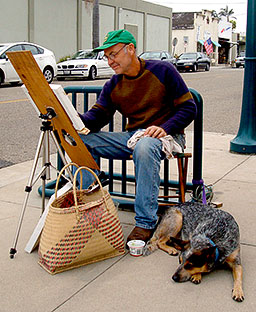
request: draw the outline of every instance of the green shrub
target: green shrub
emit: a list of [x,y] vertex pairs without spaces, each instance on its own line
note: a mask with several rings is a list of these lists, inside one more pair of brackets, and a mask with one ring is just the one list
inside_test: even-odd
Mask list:
[[72,57],[70,55],[66,55],[68,56],[61,57],[57,63],[59,63],[65,61],[66,61],[70,58]]

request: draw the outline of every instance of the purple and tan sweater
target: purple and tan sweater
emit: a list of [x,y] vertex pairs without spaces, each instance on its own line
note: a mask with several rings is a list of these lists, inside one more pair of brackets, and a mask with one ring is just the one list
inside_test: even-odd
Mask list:
[[98,131],[109,122],[115,112],[118,111],[129,120],[125,129],[129,131],[146,128],[153,125],[162,127],[167,133],[172,135],[183,132],[185,128],[192,122],[196,115],[196,106],[192,96],[182,78],[173,65],[163,61],[144,60],[140,59],[141,63],[141,70],[137,76],[131,78],[124,75],[115,75],[105,84],[99,97],[95,105],[86,113],[80,116],[86,127],[93,131]]

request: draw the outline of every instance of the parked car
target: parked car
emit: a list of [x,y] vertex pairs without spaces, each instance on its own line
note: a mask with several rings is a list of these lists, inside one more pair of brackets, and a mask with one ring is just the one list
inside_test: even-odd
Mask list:
[[97,52],[90,49],[88,50],[80,50],[74,54],[71,58],[66,61],[58,63],[57,66],[57,80],[63,80],[66,78],[84,78],[88,77],[90,79],[94,80],[96,77],[111,76],[115,73],[109,65],[107,61],[103,59],[104,51]]
[[245,51],[244,51],[242,52],[241,52],[239,56],[235,59],[235,63],[237,69],[238,68],[241,66],[244,67],[245,65]]
[[57,66],[55,57],[53,52],[45,48],[33,43],[23,42],[18,42],[14,43],[0,43],[0,83],[8,82],[12,84],[18,84],[21,80],[11,63],[6,54],[6,52],[27,50],[31,51],[36,61],[43,73],[48,83],[52,82],[53,78],[57,73]]
[[196,52],[192,53],[184,53],[179,56],[177,60],[176,66],[178,70],[191,70],[195,72],[199,69],[205,69],[205,71],[209,71],[210,69],[210,59],[203,53],[199,52]]
[[138,56],[141,58],[147,60],[161,60],[169,62],[173,64],[174,65],[176,65],[176,58],[172,56],[169,52],[165,51],[145,51]]

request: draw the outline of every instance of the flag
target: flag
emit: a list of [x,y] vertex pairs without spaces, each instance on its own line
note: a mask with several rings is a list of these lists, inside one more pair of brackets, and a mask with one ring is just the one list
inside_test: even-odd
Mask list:
[[210,37],[209,39],[208,39],[204,42],[204,46],[206,50],[207,55],[208,55],[213,52],[213,45]]

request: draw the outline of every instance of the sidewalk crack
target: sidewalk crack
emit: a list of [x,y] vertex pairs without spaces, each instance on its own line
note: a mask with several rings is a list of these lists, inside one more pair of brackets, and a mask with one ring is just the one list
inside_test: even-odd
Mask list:
[[227,172],[221,177],[211,184],[214,185],[215,185],[227,176],[236,169],[242,165],[252,157],[250,156],[248,156],[248,157],[234,167]]
[[52,312],[57,311],[57,310],[71,299],[75,297],[78,294],[84,289],[92,283],[106,272],[109,270],[116,264],[129,254],[130,253],[125,253],[124,255],[120,256],[120,258],[116,261],[113,263],[107,268],[86,284],[76,291],[70,296],[55,308],[52,310],[50,311]]

